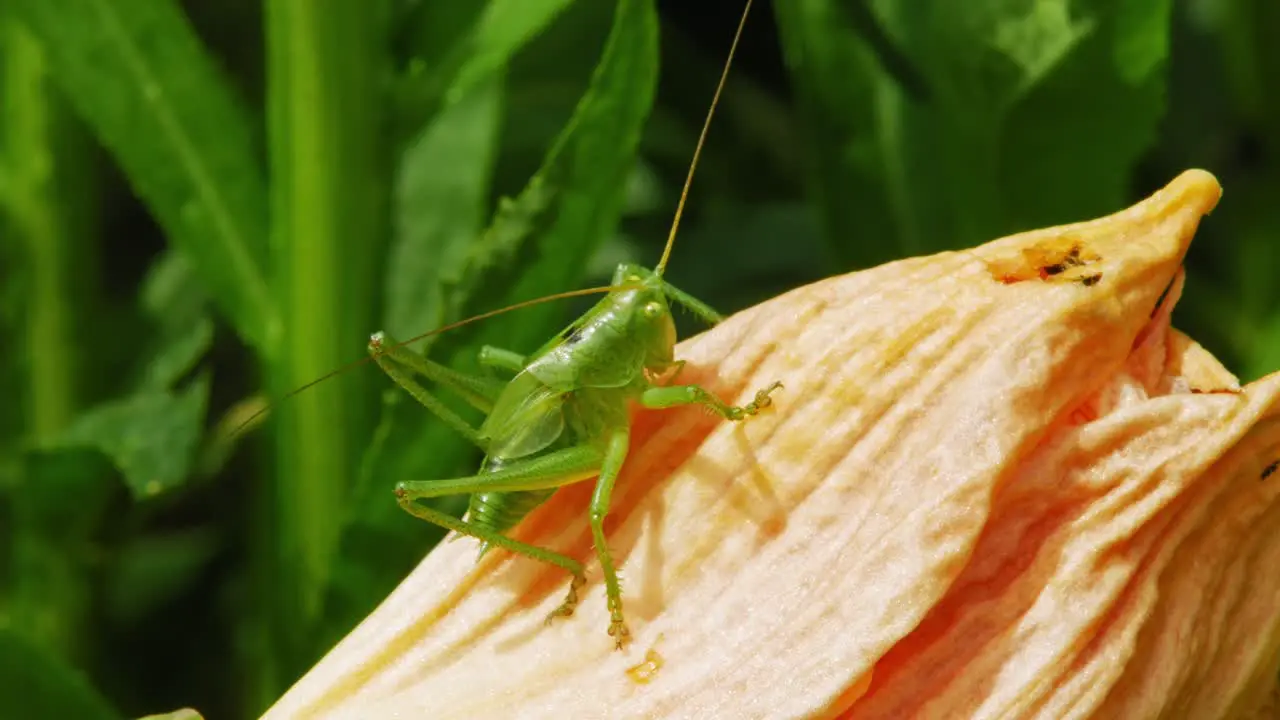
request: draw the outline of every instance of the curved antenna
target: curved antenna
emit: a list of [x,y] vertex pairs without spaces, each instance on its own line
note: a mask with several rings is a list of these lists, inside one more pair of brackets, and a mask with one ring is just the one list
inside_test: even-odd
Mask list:
[[[394,349],[486,319],[517,310],[557,300],[638,287],[629,285],[601,286],[558,293],[520,302],[453,322],[387,346],[386,349]],[[264,406],[237,425],[229,434],[233,438],[237,436],[248,426],[285,401],[323,382],[375,360],[374,355],[368,355],[360,359],[345,364],[329,372],[290,391]]]
[[713,117],[728,76],[730,68],[746,23],[752,0],[747,0],[709,109],[704,121],[681,193],[665,247],[661,258],[654,271],[656,275],[662,276],[670,256],[691,185],[708,132]]

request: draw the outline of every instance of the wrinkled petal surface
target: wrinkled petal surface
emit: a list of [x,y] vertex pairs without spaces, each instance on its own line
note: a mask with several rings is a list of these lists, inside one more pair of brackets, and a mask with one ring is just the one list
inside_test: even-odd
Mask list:
[[[1256,711],[1274,689],[1280,618],[1280,474],[1270,477],[1280,453],[1279,376],[1243,387],[1203,349],[1168,325],[1181,285],[1180,264],[1200,219],[1219,200],[1219,185],[1209,174],[1190,170],[1151,198],[1112,217],[1004,238],[969,251],[906,260],[806,286],[744,312],[678,348],[691,377],[742,401],[777,379],[785,384],[772,409],[740,425],[721,422],[696,409],[639,413],[607,529],[623,574],[625,611],[635,640],[624,654],[613,650],[599,569],[588,564],[589,584],[576,616],[544,628],[543,618],[562,598],[568,580],[560,570],[495,551],[476,564],[473,542],[444,543],[361,625],[280,700],[268,718],[584,718],[1219,717]],[[593,558],[586,516],[591,482],[563,490],[518,528],[516,537],[584,558]]]

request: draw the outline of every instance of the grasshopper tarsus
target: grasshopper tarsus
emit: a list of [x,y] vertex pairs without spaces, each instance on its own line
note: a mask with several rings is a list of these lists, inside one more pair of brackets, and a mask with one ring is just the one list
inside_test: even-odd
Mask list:
[[624,651],[627,643],[631,640],[631,636],[630,632],[624,621],[619,620],[615,620],[611,622],[608,632],[615,640],[615,649],[618,651]]
[[621,600],[620,596],[616,598],[610,597],[608,603],[608,608],[610,612],[611,622],[608,630],[608,634],[615,639],[615,648],[620,651],[625,649],[625,645],[630,639],[631,634],[624,620]]
[[585,576],[580,574],[574,574],[571,580],[569,590],[566,598],[562,604],[550,612],[546,617],[543,624],[549,627],[556,618],[566,618],[573,615],[579,602],[579,591],[586,583]]
[[615,649],[619,651],[625,650],[625,646],[631,640],[631,634],[629,629],[624,620],[620,597],[615,601],[611,598],[609,603],[610,617],[611,621],[608,630],[609,636],[615,639]]
[[742,408],[744,412],[747,416],[756,415],[762,410],[772,405],[773,401],[771,395],[774,392],[783,388],[782,382],[776,381],[768,387],[757,392],[753,400]]
[[740,422],[751,416],[757,415],[762,409],[772,404],[771,394],[782,387],[781,382],[774,382],[768,387],[757,392],[751,402],[741,406],[728,405],[713,393],[698,385],[672,385],[656,386],[646,389],[640,396],[641,405],[651,409],[660,409],[695,404],[701,405],[708,411],[730,421]]
[[757,391],[752,401],[740,407],[730,407],[726,416],[731,420],[740,422],[758,414],[764,409],[771,406],[773,402],[771,393],[782,388],[782,383],[776,381],[768,387]]

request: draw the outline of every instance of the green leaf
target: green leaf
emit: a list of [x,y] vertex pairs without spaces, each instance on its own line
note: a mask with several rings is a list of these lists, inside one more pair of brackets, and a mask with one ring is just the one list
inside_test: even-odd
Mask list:
[[1172,1],[1168,0],[1124,0],[1116,4],[1114,61],[1123,82],[1130,85],[1142,85],[1153,72],[1160,70],[1169,54],[1171,27]]
[[[574,288],[596,250],[616,229],[626,195],[627,180],[634,165],[642,129],[652,107],[657,77],[657,17],[651,0],[619,0],[603,56],[567,127],[554,143],[543,164],[515,204],[546,208],[532,225],[532,261],[519,267],[518,277],[506,299],[513,302]],[[481,334],[515,349],[531,350],[545,341],[559,324],[555,307],[539,306],[523,312],[519,317],[503,317],[486,325]],[[520,208],[498,216],[490,232],[510,232],[502,225],[514,219],[521,230],[529,225],[528,210]],[[477,269],[489,267],[477,261]]]
[[141,300],[144,309],[158,326],[149,334],[154,340],[139,390],[165,391],[193,368],[195,364],[211,347],[214,336],[213,322],[207,315],[207,296],[192,266],[178,249],[170,249],[153,264],[143,284]]
[[67,447],[90,447],[98,449],[109,457],[123,475],[129,488],[137,499],[155,496],[179,486],[190,477],[194,455],[204,424],[209,388],[208,377],[200,377],[178,392],[157,391],[141,392],[130,397],[98,406],[79,417],[63,436],[60,444]]
[[882,259],[883,253],[862,250],[866,244],[895,247],[897,256],[976,244],[1012,231],[1099,214],[1123,205],[1134,162],[1153,142],[1163,107],[1163,73],[1169,29],[1169,0],[1135,0],[1122,4],[990,0],[979,4],[895,1],[874,4],[874,18],[923,76],[931,92],[927,100],[919,100],[872,60],[877,56],[865,42],[860,50],[832,40],[852,25],[836,0],[806,0],[778,6],[783,38],[804,106],[822,122],[813,137],[820,197],[832,242],[842,257]]
[[[1227,67],[1226,80],[1235,101],[1233,109],[1245,117],[1251,131],[1258,133],[1270,152],[1280,151],[1280,95],[1274,91],[1275,78],[1280,74],[1280,44],[1275,41],[1280,22],[1280,5],[1271,0],[1237,0],[1231,3],[1209,4],[1206,14],[1214,10],[1223,15],[1217,41]],[[1194,62],[1204,63],[1198,56]]]
[[454,101],[469,92],[473,87],[491,77],[505,66],[510,58],[543,30],[571,4],[574,0],[491,0],[485,13],[481,18],[472,37],[467,60],[450,86],[446,102]]
[[137,538],[121,548],[108,576],[105,602],[106,612],[112,621],[125,625],[139,622],[150,612],[171,600],[193,582],[213,558],[219,547],[218,535],[209,527],[197,527],[192,529],[160,535]]
[[[1068,222],[1107,214],[1127,204],[1135,164],[1154,143],[1165,112],[1167,42],[1170,0],[1133,0],[1092,13],[1093,32],[1083,39],[1012,108],[1004,124],[1005,134],[1001,140],[999,178],[1007,214],[998,233]],[[1144,22],[1132,21],[1133,5],[1141,6]]]
[[1274,269],[1280,261],[1280,213],[1276,212],[1275,199],[1280,191],[1280,177],[1273,171],[1253,174],[1227,186],[1227,194],[1208,222],[1203,224],[1185,264],[1188,282],[1175,312],[1175,324],[1220,358],[1243,382],[1251,382],[1280,368],[1280,291],[1274,280]]
[[196,269],[185,254],[180,249],[172,248],[162,254],[149,268],[140,292],[140,302],[146,313],[165,329],[188,325],[204,317],[209,297],[200,282]]
[[[1014,65],[1014,79],[1005,87],[996,89],[996,97],[1003,105],[1017,98],[1019,94],[1033,87],[1067,55],[1075,45],[1093,30],[1094,20],[1072,18],[1070,0],[1053,0],[1049,2],[1006,4],[993,8],[989,32],[978,31],[972,39],[988,43]],[[969,48],[969,53],[980,56],[980,47]]]
[[557,18],[574,0],[490,0],[479,15],[476,11],[479,3],[460,3],[455,0],[425,0],[413,21],[417,29],[407,73],[398,80],[395,92],[399,105],[396,115],[404,137],[416,135],[440,110],[469,97],[476,88],[497,78],[510,59]]
[[82,674],[11,629],[0,628],[0,707],[6,708],[6,715],[25,720],[115,720],[121,717],[93,687]]
[[826,0],[797,0],[775,5],[784,55],[795,85],[800,114],[805,123],[809,166],[809,191],[821,214],[830,255],[839,263],[837,269],[874,266],[907,253],[890,209],[888,173],[879,154],[881,138],[876,134],[877,114],[875,54],[859,45],[859,23],[844,4]]
[[458,305],[446,306],[443,285],[458,285],[478,234],[482,231],[497,141],[498,124],[502,116],[501,83],[495,80],[474,88],[467,98],[441,111],[422,135],[406,150],[400,163],[395,199],[396,233],[390,253],[386,286],[387,328],[393,336],[404,339],[441,325],[460,311]]
[[120,494],[115,474],[101,453],[88,448],[22,453],[17,474],[0,487],[0,569],[4,591],[0,596],[0,625],[18,629],[26,637],[63,657],[77,657],[92,643],[88,628],[102,545],[95,543],[110,505]]
[[171,336],[164,338],[160,349],[147,365],[144,378],[140,389],[149,390],[161,390],[169,387],[194,367],[197,361],[207,353],[213,343],[214,331],[212,320],[207,317],[201,317],[191,324],[177,331]]
[[15,18],[9,5],[0,3],[0,106],[6,109],[0,117],[0,284],[6,288],[0,300],[0,329],[6,336],[4,359],[13,369],[7,373],[18,381],[2,386],[8,401],[0,412],[0,436],[18,436],[37,444],[49,441],[65,428],[86,395],[97,390],[91,377],[85,377],[86,361],[76,346],[100,308],[93,281],[98,234],[94,228],[97,176],[90,140],[48,74],[46,54],[37,39]]
[[264,353],[272,351],[277,327],[276,311],[263,276],[267,237],[267,215],[264,173],[255,157],[251,137],[252,124],[174,0],[14,0],[20,16],[45,45],[54,76],[78,111],[126,172],[130,181],[164,228],[170,241],[190,256],[209,291],[243,337]]
[[112,493],[118,490],[109,466],[100,453],[92,449],[71,447],[52,450],[30,451],[22,454],[22,482],[14,489],[19,511],[17,520],[31,536],[41,536],[70,546],[86,540],[92,533]]

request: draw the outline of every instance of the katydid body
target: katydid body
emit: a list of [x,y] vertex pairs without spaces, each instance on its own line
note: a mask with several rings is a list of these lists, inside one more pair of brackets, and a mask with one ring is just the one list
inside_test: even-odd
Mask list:
[[[630,442],[630,409],[633,404],[655,409],[700,403],[727,420],[740,421],[766,407],[779,382],[757,392],[751,403],[733,407],[700,386],[672,384],[682,363],[674,358],[676,333],[669,302],[683,305],[711,325],[722,320],[709,306],[666,283],[663,277],[691,181],[711,118],[707,114],[662,257],[653,271],[628,263],[619,265],[607,294],[588,312],[527,358],[503,349],[486,347],[479,358],[483,364],[513,374],[508,382],[461,373],[428,360],[377,333],[371,338],[369,353],[394,380],[428,409],[486,453],[478,474],[462,478],[400,482],[395,489],[400,506],[417,517],[481,541],[483,551],[493,545],[565,569],[572,577],[566,599],[547,619],[573,614],[585,577],[581,562],[563,554],[512,539],[504,534],[562,486],[597,478],[588,516],[596,553],[604,576],[610,620],[609,632],[620,650],[628,639],[618,574],[603,531],[614,484],[625,461]],[[478,429],[468,423],[421,385],[419,376],[452,392],[487,415]],[[471,494],[468,513],[462,520],[419,501],[456,494]],[[715,108],[752,1],[747,2],[711,107]]]
[[[401,482],[395,489],[400,505],[417,517],[517,553],[562,567],[573,576],[567,599],[550,616],[572,614],[585,578],[580,561],[509,538],[503,534],[562,486],[598,477],[590,508],[590,526],[605,582],[611,619],[609,633],[621,649],[629,636],[623,617],[619,579],[602,530],[612,490],[628,452],[631,402],[653,409],[700,403],[728,420],[742,420],[768,405],[776,384],[758,392],[751,403],[735,408],[698,385],[659,384],[676,373],[680,364],[674,357],[676,335],[668,299],[677,301],[711,323],[720,319],[709,307],[668,285],[659,274],[634,265],[622,264],[614,275],[614,289],[588,312],[528,358],[492,348],[481,354],[482,361],[516,373],[504,386],[483,378],[463,375],[422,358],[375,335],[369,349],[381,367],[407,391],[487,453],[478,475],[454,479]],[[488,415],[479,428],[473,428],[446,407],[416,380],[418,374],[455,392]],[[418,502],[424,499],[463,493],[472,493],[467,519],[460,520]]]

